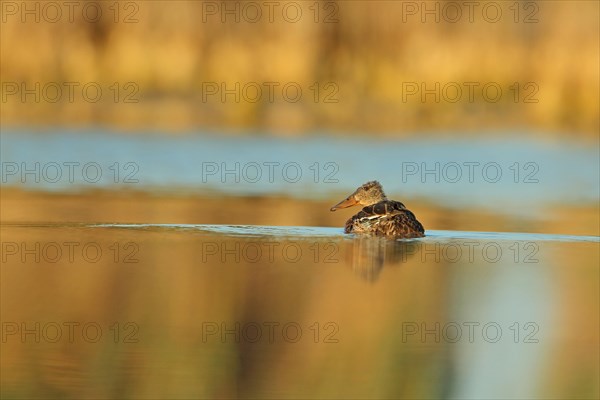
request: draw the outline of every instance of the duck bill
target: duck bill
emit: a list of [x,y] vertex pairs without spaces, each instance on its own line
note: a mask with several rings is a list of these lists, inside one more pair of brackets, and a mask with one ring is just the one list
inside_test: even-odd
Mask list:
[[337,209],[350,207],[358,204],[358,202],[355,198],[354,196],[351,196],[346,199],[331,207],[330,211],[336,211]]

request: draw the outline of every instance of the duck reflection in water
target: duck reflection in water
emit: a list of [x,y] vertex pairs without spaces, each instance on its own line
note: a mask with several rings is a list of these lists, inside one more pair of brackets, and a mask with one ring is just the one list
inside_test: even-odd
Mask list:
[[421,242],[414,240],[396,240],[384,237],[364,236],[360,236],[353,240],[349,248],[348,257],[353,270],[357,275],[366,280],[372,282],[376,281],[384,267],[400,266],[420,251]]
[[364,206],[360,212],[350,218],[345,224],[344,232],[349,233],[366,234],[378,236],[383,236],[399,238],[415,238],[424,236],[424,229],[422,225],[416,218],[414,214],[404,206],[401,202],[387,199],[380,183],[376,181],[371,181],[362,185],[352,194],[331,208],[331,211],[356,205],[360,205]]

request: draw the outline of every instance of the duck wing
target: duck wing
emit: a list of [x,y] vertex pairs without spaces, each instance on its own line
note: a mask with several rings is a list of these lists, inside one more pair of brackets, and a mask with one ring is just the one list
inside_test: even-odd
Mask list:
[[369,206],[364,207],[357,215],[360,218],[371,218],[379,216],[389,216],[398,214],[403,212],[407,210],[403,203],[397,201],[389,200],[384,200]]
[[424,235],[424,229],[421,223],[416,218],[412,212],[408,210],[404,210],[404,212],[387,217],[383,217],[378,220],[378,223],[373,226],[373,232],[377,235],[389,236],[406,238],[423,237]]
[[403,203],[391,200],[385,200],[378,203],[365,207],[358,213],[348,220],[345,225],[345,233],[360,232],[371,233],[377,235],[403,237],[420,237],[424,236],[424,229],[422,225],[411,211],[406,208]]

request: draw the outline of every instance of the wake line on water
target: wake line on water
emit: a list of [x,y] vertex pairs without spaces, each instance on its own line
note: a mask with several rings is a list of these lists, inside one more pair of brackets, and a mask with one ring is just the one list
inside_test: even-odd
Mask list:
[[[342,228],[301,226],[271,226],[249,225],[214,225],[192,224],[138,224],[104,223],[95,224],[79,223],[39,223],[11,224],[3,224],[4,227],[59,228],[86,228],[95,229],[99,228],[137,230],[155,232],[185,232],[211,234],[216,234],[225,236],[254,238],[265,237],[296,238],[331,238],[351,240],[361,236],[344,234]],[[572,242],[583,242],[600,243],[600,237],[596,236],[547,234],[539,233],[488,232],[439,230],[427,230],[425,238],[411,239],[426,242],[433,242],[457,240],[482,240],[515,241]]]

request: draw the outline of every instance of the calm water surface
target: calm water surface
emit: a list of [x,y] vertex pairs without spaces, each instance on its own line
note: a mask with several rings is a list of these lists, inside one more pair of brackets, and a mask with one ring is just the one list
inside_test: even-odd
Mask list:
[[[136,135],[114,134],[100,130],[46,132],[40,135],[34,132],[4,130],[1,138],[2,184],[11,187],[60,192],[89,189],[123,188],[171,193],[175,191],[202,194],[208,190],[230,195],[284,195],[302,199],[328,198],[333,194],[346,195],[364,182],[375,179],[380,180],[389,194],[422,199],[446,207],[477,207],[508,215],[530,215],[542,213],[545,207],[567,204],[583,205],[596,204],[600,195],[600,167],[596,145],[577,144],[570,141],[543,142],[528,138],[517,132],[498,132],[495,138],[430,139],[340,138],[324,136],[285,138],[266,136],[224,136],[210,133],[181,135],[140,134]],[[39,173],[35,176],[36,162]]]
[[[2,183],[0,306],[2,324],[0,394],[3,398],[142,399],[171,398],[361,398],[552,399],[600,397],[599,307],[598,168],[597,149],[568,143],[541,143],[526,139],[429,141],[425,140],[306,138],[299,139],[228,137],[212,135],[117,135],[100,132],[3,132],[1,137]],[[389,194],[409,204],[427,229],[427,238],[399,241],[344,235],[341,228],[350,211],[329,212],[329,207],[371,178],[381,180]],[[297,166],[283,176],[281,167],[271,180],[267,170],[257,179],[255,167],[265,168],[266,163]],[[471,181],[467,165],[492,165],[485,177],[479,168]],[[82,176],[83,165],[93,166]],[[68,165],[77,167],[71,177]]]
[[435,398],[593,398],[599,395],[599,322],[598,237],[449,231],[429,231],[425,239],[398,241],[347,236],[339,228],[152,224],[22,224],[2,224],[1,310],[2,314],[2,397],[7,398]]

